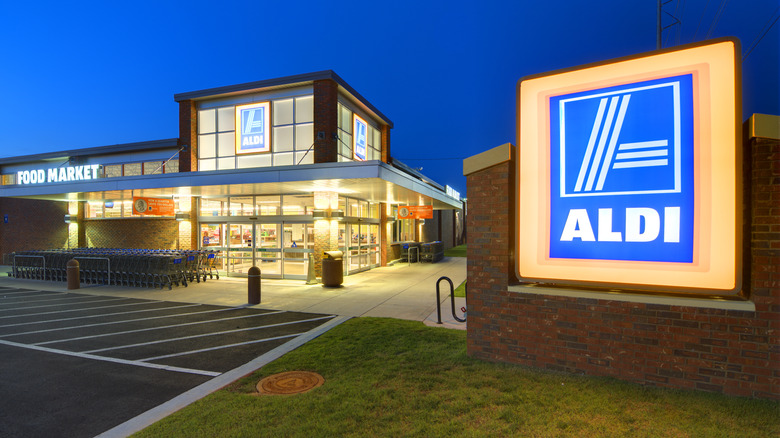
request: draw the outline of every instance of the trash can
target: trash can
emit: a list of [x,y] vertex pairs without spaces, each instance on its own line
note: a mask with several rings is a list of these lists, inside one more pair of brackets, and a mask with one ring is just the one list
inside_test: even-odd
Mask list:
[[343,282],[343,252],[335,250],[333,251],[325,251],[323,256],[322,265],[322,285],[328,287],[335,287],[340,286]]

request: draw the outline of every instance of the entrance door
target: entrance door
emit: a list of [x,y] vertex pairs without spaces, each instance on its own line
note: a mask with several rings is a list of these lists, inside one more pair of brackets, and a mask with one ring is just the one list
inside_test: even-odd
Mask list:
[[281,278],[283,274],[282,267],[281,232],[280,233],[281,224],[273,223],[268,224],[255,224],[255,231],[256,238],[255,257],[256,266],[260,268],[262,277],[269,278]]
[[228,275],[235,274],[247,274],[249,268],[254,265],[254,245],[255,241],[254,236],[253,224],[229,224],[227,269]]
[[369,268],[368,251],[368,225],[354,224],[347,224],[348,244],[348,273],[355,273]]
[[300,223],[283,223],[283,273],[285,278],[293,278],[306,279],[308,271],[308,258],[309,254],[313,253],[314,243],[314,229],[312,224]]

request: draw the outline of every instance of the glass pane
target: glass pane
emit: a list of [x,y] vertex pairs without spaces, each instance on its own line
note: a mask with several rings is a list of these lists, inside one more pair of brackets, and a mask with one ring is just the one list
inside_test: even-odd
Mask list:
[[219,108],[217,116],[218,124],[218,129],[220,132],[227,131],[235,131],[235,125],[234,121],[235,117],[235,109],[231,106],[232,107]]
[[273,122],[274,126],[293,124],[293,106],[294,99],[287,99],[285,100],[279,100],[273,102]]
[[306,124],[302,125],[295,125],[295,150],[307,150],[312,147],[313,141],[313,124]]
[[314,164],[314,151],[312,150],[310,151],[295,152],[295,165],[302,164]]
[[374,139],[373,144],[375,149],[381,153],[381,131],[379,130],[374,130]]
[[164,172],[167,173],[174,173],[179,172],[179,163],[178,158],[173,158],[165,163],[164,168]]
[[123,217],[132,217],[133,215],[132,200],[127,200],[125,201],[120,201],[114,204],[120,206],[116,208],[121,208]]
[[103,217],[103,202],[99,201],[90,201],[85,204],[85,210],[84,214],[85,218],[99,218]]
[[295,123],[305,123],[313,121],[313,96],[304,97],[296,98],[295,103]]
[[314,208],[314,199],[313,195],[285,195],[283,198],[283,215],[311,215]]
[[216,156],[216,134],[210,134],[208,135],[200,135],[198,138],[198,152],[199,158],[212,158]]
[[143,175],[155,174],[159,174],[163,173],[163,168],[162,170],[163,162],[161,161],[155,161],[151,162],[147,162],[143,163]]
[[224,249],[223,234],[223,224],[201,224],[201,247],[211,249]]
[[293,158],[293,153],[289,152],[283,153],[277,153],[273,155],[273,165],[275,166],[294,165]]
[[368,243],[373,246],[378,245],[380,242],[379,229],[379,225],[377,224],[373,224],[369,225],[369,236]]
[[348,208],[346,216],[358,217],[361,217],[360,201],[359,201],[355,199],[349,199],[347,208]]
[[293,151],[293,134],[294,130],[293,126],[285,126],[283,127],[278,127],[274,128],[273,133],[273,141],[272,139],[273,146],[272,151],[275,152]]
[[257,206],[257,213],[260,215],[280,215],[280,196],[276,195],[276,196],[255,196],[255,202]]
[[233,156],[234,157],[222,158],[218,158],[217,161],[217,166],[218,170],[233,169],[235,169],[235,157]]
[[343,156],[351,158],[352,156],[352,136],[343,132],[339,132],[339,154],[343,155]]
[[[228,243],[230,249],[235,249],[252,248],[252,224],[230,224],[230,231]],[[244,254],[240,255],[235,253],[235,256],[246,256],[251,257],[251,251],[248,255]],[[243,252],[242,250],[237,252]]]
[[128,176],[141,175],[142,173],[142,167],[141,163],[127,163],[129,164],[124,164],[124,176]]
[[107,165],[105,166],[104,167],[104,171],[105,177],[118,177],[122,176],[122,165]]
[[258,154],[254,155],[248,155],[238,156],[238,168],[266,167],[271,166],[272,159],[270,154]]
[[351,134],[352,132],[352,113],[349,109],[342,105],[340,105],[340,109],[339,128],[346,132],[346,133]]
[[228,257],[228,268],[229,272],[240,273],[246,273],[253,264],[252,258],[254,250],[252,244],[253,233],[251,224],[230,224],[229,229],[228,244],[229,248]]
[[379,219],[380,217],[380,204],[376,203],[372,203],[370,204],[369,205],[369,213],[368,217],[370,218]]
[[228,133],[224,133],[218,134],[218,155],[221,157],[231,156],[235,155],[235,137],[233,132]]
[[198,165],[198,171],[211,171],[216,170],[216,160],[214,159],[208,159],[204,160],[199,160]]
[[256,266],[260,267],[262,277],[273,276],[281,276],[282,272],[281,267],[281,243],[279,237],[279,232],[280,224],[258,224],[255,229],[257,242],[256,245]]
[[208,199],[202,198],[200,201],[200,216],[227,216],[227,198],[214,198]]
[[203,134],[215,132],[216,125],[215,120],[215,116],[216,114],[214,109],[207,109],[198,111],[198,133]]
[[246,196],[244,197],[231,197],[229,200],[229,214],[232,216],[254,216],[254,202],[252,196]]

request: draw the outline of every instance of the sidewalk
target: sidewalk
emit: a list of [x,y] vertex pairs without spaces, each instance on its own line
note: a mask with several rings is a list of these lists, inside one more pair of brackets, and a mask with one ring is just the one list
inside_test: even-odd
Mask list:
[[[466,279],[466,257],[447,257],[439,263],[400,263],[344,277],[343,286],[336,288],[326,288],[319,284],[308,285],[302,280],[287,280],[263,279],[261,283],[261,303],[258,308],[331,314],[355,317],[367,316],[382,317],[421,321],[430,326],[440,326],[465,330],[466,324],[457,322],[452,318],[448,282],[441,282],[442,316],[442,325],[437,324],[436,301],[436,281],[443,276],[450,277],[455,288]],[[119,286],[83,286],[76,292],[106,296],[116,296],[229,306],[247,305],[247,278],[221,277],[204,282],[191,284],[187,287],[175,287],[171,290],[150,289]],[[6,276],[11,267],[3,266],[0,270],[0,286],[9,286],[61,291],[67,290],[66,283],[15,279]],[[465,306],[465,298],[456,298],[456,313],[462,318],[461,307]]]

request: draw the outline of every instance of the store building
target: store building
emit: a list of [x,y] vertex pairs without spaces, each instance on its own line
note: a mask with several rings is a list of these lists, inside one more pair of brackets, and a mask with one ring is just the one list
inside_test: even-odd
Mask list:
[[[260,267],[265,278],[306,278],[310,253],[318,276],[324,250],[342,250],[345,255],[345,275],[388,264],[398,258],[401,242],[442,240],[446,248],[462,243],[463,215],[460,196],[390,157],[391,121],[331,70],[313,73],[174,95],[179,105],[179,138],[72,150],[0,159],[0,209],[4,222],[0,236],[0,249],[7,264],[13,251],[44,248],[95,247],[210,249],[221,251],[217,266],[228,275],[243,275],[253,264]],[[396,219],[401,206],[423,206],[432,212],[432,219]]]

